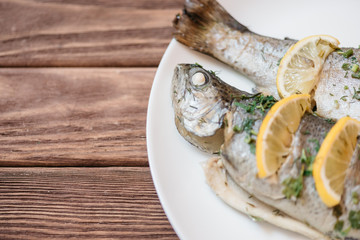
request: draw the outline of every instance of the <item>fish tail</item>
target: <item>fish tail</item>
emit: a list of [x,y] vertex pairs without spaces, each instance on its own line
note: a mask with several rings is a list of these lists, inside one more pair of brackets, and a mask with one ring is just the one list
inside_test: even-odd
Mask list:
[[207,35],[212,28],[217,24],[221,24],[227,26],[232,29],[242,32],[249,31],[248,28],[237,22],[216,0],[186,0],[182,15],[178,14],[174,20],[173,25],[176,30],[174,34],[175,39],[193,49],[205,53],[210,54],[211,50],[210,46],[206,43]]

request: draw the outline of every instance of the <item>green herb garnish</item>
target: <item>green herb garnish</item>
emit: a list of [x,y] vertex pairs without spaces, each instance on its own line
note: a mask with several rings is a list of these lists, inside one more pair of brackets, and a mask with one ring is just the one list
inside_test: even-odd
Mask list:
[[340,220],[338,220],[334,226],[334,231],[341,232],[344,226],[344,221]]
[[352,200],[353,204],[357,205],[359,202],[359,197],[357,192],[352,192]]
[[255,154],[256,143],[256,139],[252,138],[253,135],[258,135],[252,129],[255,122],[255,120],[253,119],[247,118],[242,122],[241,126],[236,125],[233,127],[233,131],[237,133],[241,133],[243,132],[247,133],[245,137],[244,142],[250,145],[250,152],[254,154]]
[[346,71],[349,70],[350,70],[350,66],[352,66],[348,63],[344,63],[342,66],[342,69]]
[[[267,110],[271,108],[277,101],[273,96],[265,96],[261,94],[258,94],[256,95],[252,97],[250,97],[254,100],[250,102],[246,104],[245,104],[241,102],[234,102],[235,106],[237,106],[243,108],[246,112],[250,113],[254,113],[256,109],[258,109],[263,113],[265,113],[265,110]],[[240,98],[244,99],[243,97]]]
[[356,57],[352,56],[354,57],[351,57],[351,61],[353,64],[357,63],[357,61]]
[[212,75],[217,76],[218,76],[219,72],[216,72],[211,70],[209,71]]
[[349,227],[342,231],[341,232],[342,237],[343,236],[347,236],[347,235],[350,231],[351,230],[351,226],[349,226]]
[[348,90],[349,88],[346,84],[344,87],[344,90]]
[[[335,124],[335,121],[332,119],[328,118],[326,119],[325,120],[325,121],[331,124]],[[335,101],[337,101],[336,99]]]
[[312,174],[313,167],[313,163],[315,158],[315,156],[311,156],[308,149],[308,153],[307,155],[304,149],[302,149],[302,153],[300,159],[301,163],[305,164],[305,168],[303,174],[305,176],[311,176]]
[[352,99],[360,100],[360,86],[358,90],[355,89],[355,87],[353,87],[354,91],[354,93],[352,97]]
[[285,196],[288,200],[289,199],[293,196],[293,197],[298,198],[300,195],[303,188],[303,180],[304,166],[302,166],[301,172],[297,178],[294,178],[290,177],[285,179],[282,183],[283,186],[285,187],[282,192]]
[[351,67],[351,72],[352,70],[355,74],[359,69],[359,65],[357,64],[353,64],[352,69]]
[[244,132],[250,133],[252,129],[255,122],[254,119],[252,119],[248,118],[244,120],[241,126],[241,131],[246,131]]
[[202,65],[198,64],[200,63],[195,62],[194,64],[191,64],[191,67],[198,67],[203,68]]
[[352,228],[355,229],[360,229],[360,211],[355,211],[351,210],[349,214],[349,215],[348,219],[350,223]]
[[353,78],[360,79],[360,73],[352,73],[351,76]]
[[342,53],[342,55],[346,58],[348,58],[353,55],[353,49],[351,49],[347,50],[347,51]]
[[342,96],[340,99],[344,101],[347,101],[346,97],[347,98],[349,96],[344,95],[346,96]]
[[275,216],[283,216],[282,212],[278,209],[275,209],[272,211]]
[[249,143],[250,147],[250,152],[253,154],[255,154],[256,150],[256,143],[255,142],[257,141],[253,141]]
[[312,143],[315,143],[315,148],[314,148],[316,152],[318,152],[320,148],[320,144],[318,139],[309,139],[308,141]]
[[233,131],[239,133],[241,132],[241,127],[237,125],[236,125],[233,127]]

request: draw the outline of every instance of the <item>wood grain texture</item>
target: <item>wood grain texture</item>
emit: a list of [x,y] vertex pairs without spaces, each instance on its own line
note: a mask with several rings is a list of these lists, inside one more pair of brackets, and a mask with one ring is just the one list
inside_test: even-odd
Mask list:
[[143,0],[133,0],[111,1],[99,0],[92,1],[78,0],[51,1],[45,0],[0,0],[0,66],[22,67],[27,66],[45,67],[50,66],[74,66],[78,67],[85,66],[99,67],[106,66],[157,66],[166,48],[172,37],[172,21],[176,14],[180,12],[183,5],[183,0],[157,0],[153,1]]
[[0,69],[0,166],[148,166],[146,146],[146,118],[148,98],[156,68],[150,68],[28,68]]
[[0,239],[177,239],[176,235],[172,229],[161,207],[151,180],[149,169],[145,167],[128,167],[122,168],[0,168]]

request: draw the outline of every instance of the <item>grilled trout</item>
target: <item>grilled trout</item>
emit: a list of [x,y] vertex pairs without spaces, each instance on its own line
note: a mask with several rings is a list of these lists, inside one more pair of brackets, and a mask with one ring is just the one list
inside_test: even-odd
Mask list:
[[340,204],[333,208],[328,208],[319,197],[316,191],[312,174],[312,163],[327,133],[335,123],[311,113],[305,113],[298,129],[293,136],[289,154],[275,176],[264,179],[258,179],[255,152],[256,134],[267,112],[276,101],[274,97],[261,94],[251,94],[237,89],[223,82],[212,72],[207,71],[197,64],[180,64],[175,69],[172,84],[172,100],[175,116],[175,122],[180,134],[188,141],[200,149],[211,153],[219,152],[223,167],[229,179],[246,192],[265,205],[278,210],[302,224],[310,226],[313,232],[315,230],[323,234],[324,238],[320,238],[307,234],[301,230],[298,232],[315,239],[325,239],[325,237],[342,239],[349,237],[360,240],[360,204],[358,198],[360,194],[360,175],[356,173],[360,170],[360,158],[359,146],[355,150],[345,179],[344,192]]
[[[242,74],[246,76],[254,82],[260,92],[279,98],[276,86],[276,77],[279,62],[286,52],[297,41],[290,39],[277,39],[260,35],[252,32],[246,27],[238,22],[219,4],[214,0],[186,0],[184,9],[182,14],[177,15],[173,23],[175,28],[174,36],[176,40],[195,50],[211,56],[229,65]],[[350,65],[357,63],[360,55],[360,49],[350,48],[343,48],[342,52],[352,51],[352,55],[346,55],[335,52],[331,53],[327,58],[320,73],[318,82],[316,88],[312,94],[316,103],[318,115],[335,120],[347,115],[360,121],[360,73],[354,74],[349,68]]]

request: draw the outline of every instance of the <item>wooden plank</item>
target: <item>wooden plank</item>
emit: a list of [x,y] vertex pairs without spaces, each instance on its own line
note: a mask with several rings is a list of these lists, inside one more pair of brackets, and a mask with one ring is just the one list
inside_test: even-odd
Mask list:
[[122,168],[0,168],[0,239],[146,239],[177,239],[177,238],[162,209],[157,197],[148,168],[142,167],[128,167]]
[[166,48],[172,37],[172,21],[176,14],[180,12],[183,4],[183,0],[158,0],[154,1],[142,0],[107,1],[101,0],[86,1],[82,0],[73,1],[19,0],[1,0],[0,5],[0,66],[22,67],[27,66],[43,67],[48,66],[73,66],[77,67],[84,66],[100,67],[105,66],[157,66]]
[[0,166],[148,166],[145,135],[148,98],[156,69],[152,68],[38,68],[0,68]]

